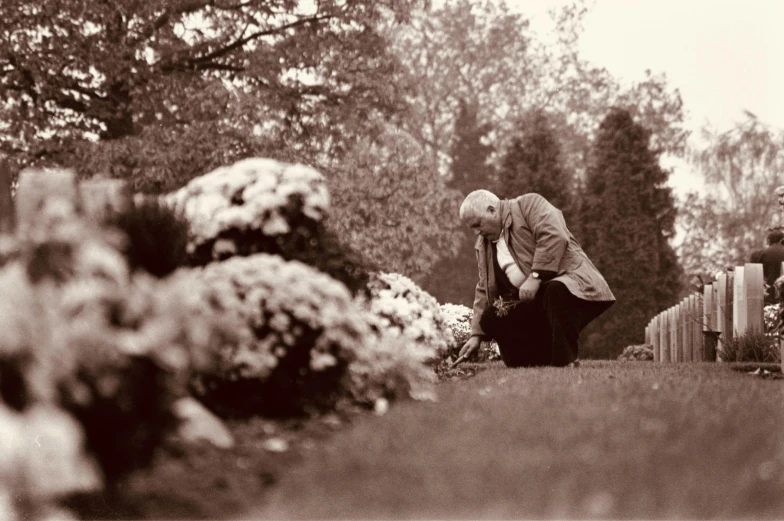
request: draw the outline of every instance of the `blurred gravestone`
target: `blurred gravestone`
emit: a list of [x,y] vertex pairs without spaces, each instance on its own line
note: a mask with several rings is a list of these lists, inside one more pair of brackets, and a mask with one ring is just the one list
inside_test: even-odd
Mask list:
[[76,212],[78,207],[77,179],[75,173],[69,170],[49,169],[25,169],[20,173],[16,197],[16,215],[19,233],[23,235],[43,221],[50,218]]
[[113,213],[125,211],[132,206],[134,200],[130,185],[127,181],[118,179],[94,178],[80,182],[79,188],[82,212],[88,217],[98,222],[102,221]]

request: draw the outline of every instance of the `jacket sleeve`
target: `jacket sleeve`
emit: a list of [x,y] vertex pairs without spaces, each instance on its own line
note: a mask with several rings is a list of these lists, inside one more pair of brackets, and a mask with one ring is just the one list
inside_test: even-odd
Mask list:
[[531,193],[519,198],[518,203],[527,223],[534,237],[535,247],[532,266],[532,270],[557,272],[569,241],[569,233],[562,215],[561,211],[551,204],[539,194]]
[[473,305],[472,328],[472,336],[480,336],[485,339],[486,335],[480,325],[480,319],[488,304],[487,291],[487,283],[483,267],[484,261],[480,258],[485,249],[480,245],[481,237],[477,240],[476,249],[478,272],[479,279],[475,289],[475,296]]

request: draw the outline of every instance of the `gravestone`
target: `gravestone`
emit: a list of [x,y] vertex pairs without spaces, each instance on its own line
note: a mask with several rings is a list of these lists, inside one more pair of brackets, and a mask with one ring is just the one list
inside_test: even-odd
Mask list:
[[703,295],[698,294],[694,294],[690,296],[693,319],[691,323],[692,355],[692,361],[702,361],[704,358],[704,338],[702,330]]
[[687,362],[691,361],[691,345],[690,338],[691,314],[690,303],[688,297],[685,297],[681,302],[681,318],[680,322],[681,334],[680,336],[681,340],[680,362]]
[[744,299],[746,306],[746,331],[760,333],[764,333],[765,329],[764,322],[764,285],[763,268],[762,264],[750,263],[746,263],[744,271]]
[[660,327],[659,331],[660,335],[660,362],[670,362],[669,349],[669,327],[670,329],[668,310],[665,310],[659,314]]
[[717,314],[717,307],[715,303],[718,293],[718,281],[715,282],[705,287],[701,304],[704,311],[704,315],[702,331],[703,339],[699,360],[703,361],[715,361],[715,351],[719,333],[717,330],[718,325]]
[[746,332],[747,326],[747,311],[745,285],[745,266],[739,266],[735,268],[735,275],[733,287],[733,331],[735,335],[742,335]]
[[127,181],[119,179],[110,179],[98,177],[82,181],[79,186],[81,209],[85,216],[97,222],[103,221],[112,213],[125,211],[134,205],[134,197],[130,185]]
[[20,235],[25,235],[31,230],[48,219],[60,217],[76,213],[78,208],[78,188],[76,175],[72,170],[50,169],[25,169],[19,175],[18,185],[15,202],[16,208],[17,230]]
[[661,346],[660,337],[660,315],[655,315],[651,323],[651,342],[653,346],[654,362],[658,363],[661,362],[661,354],[660,350]]
[[670,310],[671,329],[670,332],[671,337],[670,342],[670,360],[673,362],[679,362],[680,360],[679,348],[680,344],[680,314],[679,305],[674,305]]

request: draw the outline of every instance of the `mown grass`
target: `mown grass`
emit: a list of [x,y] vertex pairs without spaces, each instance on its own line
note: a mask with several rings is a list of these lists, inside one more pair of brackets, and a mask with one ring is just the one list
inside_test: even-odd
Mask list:
[[326,518],[445,519],[506,518],[721,519],[784,519],[784,380],[761,379],[732,369],[728,364],[694,364],[662,365],[649,362],[588,362],[578,369],[507,369],[497,365],[471,379],[440,384],[438,403],[400,403],[382,417],[363,417],[330,438],[284,474],[259,507],[248,514],[253,518]]

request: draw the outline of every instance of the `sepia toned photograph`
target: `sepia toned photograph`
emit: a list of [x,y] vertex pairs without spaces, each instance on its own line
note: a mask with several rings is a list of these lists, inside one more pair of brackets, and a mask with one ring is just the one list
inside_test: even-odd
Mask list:
[[784,505],[784,0],[0,0],[0,521],[203,520],[783,520]]

